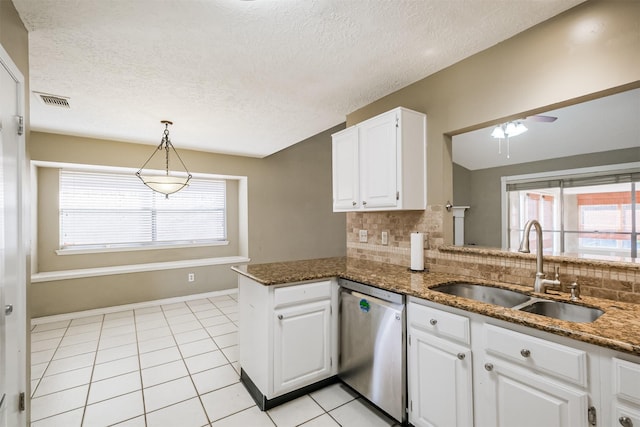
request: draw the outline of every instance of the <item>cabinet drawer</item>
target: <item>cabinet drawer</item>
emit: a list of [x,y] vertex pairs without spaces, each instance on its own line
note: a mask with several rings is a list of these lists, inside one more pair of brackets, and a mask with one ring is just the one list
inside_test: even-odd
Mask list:
[[640,406],[640,365],[635,363],[630,362],[615,358],[613,358],[613,388],[615,395],[619,398],[624,399]]
[[434,335],[468,345],[470,344],[470,332],[469,319],[463,316],[447,312],[415,303],[411,303],[409,310],[409,321],[411,326],[419,328]]
[[274,289],[274,307],[282,306],[295,303],[312,301],[331,298],[331,281],[326,281],[282,287]]
[[549,374],[566,381],[585,387],[587,386],[587,356],[586,352],[542,339],[523,334],[492,325],[485,325],[486,347],[486,352],[505,358],[534,370]]

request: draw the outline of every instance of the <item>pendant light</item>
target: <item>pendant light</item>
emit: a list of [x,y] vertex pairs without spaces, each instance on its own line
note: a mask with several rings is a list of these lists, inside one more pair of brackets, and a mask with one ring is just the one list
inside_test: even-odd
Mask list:
[[[154,191],[163,194],[168,198],[168,195],[179,191],[187,186],[189,181],[192,177],[170,140],[168,126],[174,124],[170,121],[166,120],[160,122],[166,126],[160,143],[156,149],[149,158],[136,173],[143,183]],[[165,174],[161,175],[156,173],[143,173],[143,170],[156,154],[164,149],[165,157],[164,161],[165,167]],[[170,151],[172,151],[184,170],[184,173],[169,172],[169,161]]]

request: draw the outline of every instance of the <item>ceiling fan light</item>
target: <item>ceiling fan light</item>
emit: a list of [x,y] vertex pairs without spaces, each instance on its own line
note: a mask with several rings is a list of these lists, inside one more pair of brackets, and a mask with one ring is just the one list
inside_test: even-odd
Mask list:
[[505,138],[505,133],[501,126],[499,125],[495,127],[491,134],[492,137],[495,138],[501,139]]
[[515,124],[513,132],[508,135],[511,136],[511,137],[520,135],[526,132],[528,129],[525,125],[520,122],[516,123],[518,124]]
[[507,122],[504,132],[505,134],[510,137],[515,136],[516,130],[516,126],[514,122],[509,122],[508,124]]

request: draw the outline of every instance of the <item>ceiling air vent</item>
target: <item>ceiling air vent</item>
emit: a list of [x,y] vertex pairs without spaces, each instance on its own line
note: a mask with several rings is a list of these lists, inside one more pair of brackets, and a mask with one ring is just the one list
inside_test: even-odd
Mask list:
[[45,105],[58,107],[65,108],[70,108],[69,99],[65,97],[47,94],[37,93],[41,100]]

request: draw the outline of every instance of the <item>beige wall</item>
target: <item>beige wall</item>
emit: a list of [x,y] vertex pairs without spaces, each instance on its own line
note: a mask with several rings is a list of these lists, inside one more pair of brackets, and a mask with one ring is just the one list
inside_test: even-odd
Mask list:
[[[530,29],[514,37],[376,101],[348,115],[346,125],[351,125],[398,106],[402,106],[426,113],[428,130],[427,169],[428,206],[437,212],[448,200],[453,200],[452,176],[451,135],[486,127],[495,123],[539,113],[634,87],[640,87],[640,1],[601,0],[587,2]],[[445,213],[442,219],[444,243],[452,243],[452,215]],[[367,249],[359,246],[360,252]]]
[[[248,177],[248,234],[249,256],[255,263],[345,255],[345,214],[332,213],[331,176],[331,133],[341,130],[345,125],[340,125],[263,159],[259,159],[180,150],[179,141],[175,142],[182,158],[191,172],[208,173]],[[32,284],[30,303],[35,317],[46,315],[231,288],[237,285],[235,275],[227,265],[54,281]],[[145,161],[153,147],[149,145],[133,144],[37,132],[32,132],[29,148],[33,160],[127,167],[137,168]],[[57,245],[57,194],[55,183],[48,178],[38,192],[39,208],[39,223],[38,256],[40,271],[99,266],[122,265],[128,255],[114,254],[57,256],[52,254]],[[139,252],[129,258],[129,263],[157,262],[231,255],[229,249],[237,249],[237,241],[231,243],[230,247]],[[186,277],[188,272],[196,272],[196,281],[188,284]]]

